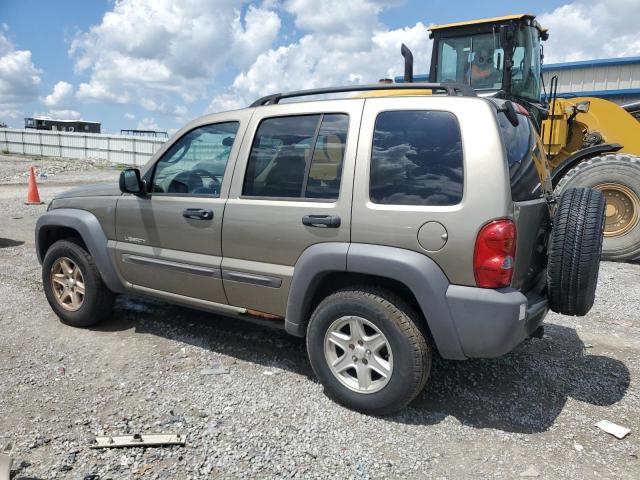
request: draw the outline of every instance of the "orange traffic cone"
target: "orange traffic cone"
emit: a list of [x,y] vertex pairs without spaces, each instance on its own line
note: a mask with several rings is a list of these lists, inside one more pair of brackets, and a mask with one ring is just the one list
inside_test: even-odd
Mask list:
[[27,201],[24,203],[27,205],[39,205],[44,203],[40,199],[36,181],[34,167],[32,166],[29,171],[28,182],[28,192]]

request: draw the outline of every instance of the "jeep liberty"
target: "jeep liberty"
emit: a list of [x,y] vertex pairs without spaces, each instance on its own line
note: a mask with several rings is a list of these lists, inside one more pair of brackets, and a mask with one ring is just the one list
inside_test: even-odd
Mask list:
[[[480,98],[463,86],[419,83],[346,87],[270,95],[241,110],[207,115],[189,123],[162,147],[141,170],[130,168],[121,172],[120,184],[77,187],[56,197],[36,225],[36,243],[45,294],[54,312],[67,324],[83,328],[109,318],[116,293],[136,294],[278,327],[305,339],[311,366],[328,393],[345,406],[371,414],[387,414],[402,408],[418,395],[429,378],[432,351],[447,359],[487,358],[506,354],[530,336],[541,334],[541,324],[549,309],[569,315],[585,315],[593,304],[601,250],[604,213],[603,194],[591,189],[571,189],[555,200],[543,147],[525,109],[507,100]],[[364,92],[357,97],[327,98],[351,92]]]

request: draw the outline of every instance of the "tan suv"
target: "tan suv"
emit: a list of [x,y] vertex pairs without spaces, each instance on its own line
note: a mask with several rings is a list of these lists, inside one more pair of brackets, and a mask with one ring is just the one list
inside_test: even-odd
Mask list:
[[[121,173],[120,184],[78,187],[55,198],[37,224],[36,240],[46,296],[56,314],[67,324],[86,327],[109,317],[115,293],[139,294],[278,327],[306,339],[310,361],[317,376],[332,396],[353,409],[379,414],[395,411],[409,403],[425,385],[430,371],[432,348],[447,360],[504,355],[529,336],[541,333],[540,325],[549,308],[571,315],[584,315],[593,304],[602,238],[604,203],[601,193],[587,189],[569,190],[557,203],[552,194],[541,142],[524,109],[508,101],[480,98],[464,87],[435,84],[403,84],[336,88],[271,95],[245,109],[204,116],[183,127],[141,170],[127,169]],[[325,99],[332,94],[346,94],[364,90],[359,98]]]

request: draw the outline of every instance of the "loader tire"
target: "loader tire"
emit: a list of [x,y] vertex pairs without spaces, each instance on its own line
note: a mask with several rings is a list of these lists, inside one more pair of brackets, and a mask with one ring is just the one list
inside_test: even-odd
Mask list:
[[600,262],[605,214],[605,204],[604,195],[599,191],[589,188],[569,188],[562,193],[554,219],[554,223],[549,245],[549,257],[547,273],[548,296],[550,309],[558,313],[574,316],[583,316],[590,310],[594,302]]
[[614,261],[628,261],[640,257],[640,157],[624,154],[610,154],[588,159],[580,163],[568,172],[559,182],[556,189],[557,193],[573,187],[590,187],[602,191],[607,202],[605,227],[602,254],[602,259]]

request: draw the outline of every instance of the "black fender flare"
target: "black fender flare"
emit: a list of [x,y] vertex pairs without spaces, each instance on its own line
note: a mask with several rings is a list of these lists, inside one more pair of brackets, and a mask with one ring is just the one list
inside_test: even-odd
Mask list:
[[43,249],[44,237],[46,230],[52,227],[65,227],[75,230],[81,237],[99,270],[104,282],[110,290],[116,293],[121,293],[125,290],[117,274],[108,252],[107,245],[107,238],[96,216],[85,210],[66,208],[50,210],[39,218],[36,225],[35,238],[36,250],[38,261],[42,264],[45,253]]
[[427,256],[410,250],[386,246],[352,243],[324,243],[313,245],[304,251],[295,266],[285,319],[285,329],[288,333],[301,337],[305,335],[308,320],[305,316],[315,288],[326,274],[338,271],[371,275],[388,278],[400,282],[410,290],[418,302],[440,354],[447,359],[466,359],[447,301],[446,295],[450,282],[436,263]]
[[611,143],[613,144],[602,144],[596,145],[579,150],[575,152],[564,160],[564,161],[553,170],[551,174],[551,180],[553,188],[555,188],[562,177],[578,163],[588,158],[604,153],[616,152],[620,150],[623,146],[619,144]]

